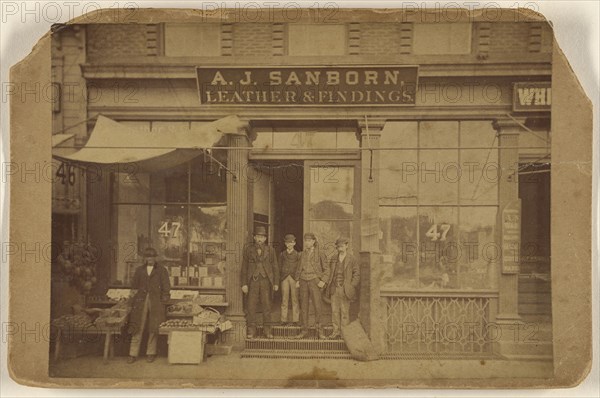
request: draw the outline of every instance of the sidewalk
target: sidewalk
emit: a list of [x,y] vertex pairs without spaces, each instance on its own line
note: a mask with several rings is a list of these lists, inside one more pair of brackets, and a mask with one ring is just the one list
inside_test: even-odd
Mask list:
[[117,357],[104,364],[101,357],[84,357],[62,360],[50,366],[50,377],[82,378],[147,379],[144,381],[155,381],[161,379],[194,379],[189,382],[207,381],[211,385],[219,384],[219,381],[235,380],[241,383],[258,385],[257,381],[262,380],[268,385],[281,385],[298,386],[297,380],[314,380],[309,386],[349,386],[366,379],[373,380],[389,380],[389,384],[397,380],[438,378],[449,379],[474,378],[542,378],[553,377],[553,361],[511,361],[499,359],[481,360],[468,359],[464,360],[449,359],[445,360],[382,360],[370,362],[360,362],[352,360],[312,359],[291,360],[271,359],[242,359],[238,351],[226,356],[212,356],[200,365],[169,365],[166,357],[158,357],[154,363],[147,363],[142,356],[135,364],[126,364],[126,357]]

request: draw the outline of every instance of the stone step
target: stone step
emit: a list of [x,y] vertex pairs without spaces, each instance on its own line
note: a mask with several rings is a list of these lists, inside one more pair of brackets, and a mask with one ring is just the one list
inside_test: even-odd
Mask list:
[[285,350],[269,350],[247,349],[241,352],[241,358],[256,358],[269,359],[273,358],[288,359],[353,359],[348,351],[334,350],[330,351],[312,350],[302,350],[304,351],[297,350],[293,351]]
[[[272,334],[276,337],[291,338],[298,335],[301,331],[301,327],[297,326],[285,326],[275,325],[277,326],[272,326],[271,330]],[[318,334],[317,330],[313,327],[308,328],[307,338],[317,338]],[[327,336],[330,335],[333,329],[331,325],[322,327],[323,331]],[[263,330],[263,326],[258,326],[257,329],[258,336],[264,336]]]
[[302,351],[306,350],[341,351],[346,351],[347,349],[346,345],[343,340],[339,339],[334,340],[304,339],[297,340],[293,339],[277,338],[271,339],[260,338],[256,339],[245,339],[245,348],[255,350],[280,350],[293,351],[297,350]]

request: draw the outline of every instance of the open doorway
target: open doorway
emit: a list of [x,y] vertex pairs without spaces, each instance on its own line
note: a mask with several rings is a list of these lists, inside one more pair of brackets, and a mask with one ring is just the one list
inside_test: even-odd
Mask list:
[[[286,234],[294,234],[297,240],[296,250],[302,251],[304,195],[304,170],[303,161],[289,161],[264,161],[253,163],[253,167],[261,173],[261,180],[259,184],[255,184],[254,207],[254,214],[255,223],[268,224],[270,243],[278,252],[284,250],[283,240]],[[262,203],[267,200],[271,203]]]

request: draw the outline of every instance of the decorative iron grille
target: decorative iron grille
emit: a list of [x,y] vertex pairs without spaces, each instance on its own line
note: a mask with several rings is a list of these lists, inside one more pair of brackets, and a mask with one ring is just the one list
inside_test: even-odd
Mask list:
[[391,296],[383,297],[386,309],[385,326],[385,340],[388,353],[423,353],[428,354],[473,353],[490,354],[492,350],[489,316],[490,310],[490,301],[488,297],[437,297],[425,296]]

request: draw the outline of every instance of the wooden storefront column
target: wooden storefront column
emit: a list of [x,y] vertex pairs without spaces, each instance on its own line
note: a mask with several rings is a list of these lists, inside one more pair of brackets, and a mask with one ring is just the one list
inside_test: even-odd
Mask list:
[[519,198],[518,187],[519,134],[523,127],[515,120],[493,121],[493,127],[498,132],[499,150],[499,170],[500,176],[498,184],[498,209],[496,242],[500,252],[498,267],[498,288],[499,292],[498,305],[498,311],[496,317],[496,322],[513,325],[521,321],[518,311],[518,272],[508,273],[503,268],[508,259],[508,252],[513,252],[512,256],[517,256],[514,260],[518,262],[518,255],[514,248],[503,247],[503,239],[504,229],[503,214],[507,208],[517,206]]
[[365,121],[359,121],[361,143],[360,214],[360,257],[361,277],[359,317],[362,325],[369,336],[376,350],[381,353],[384,347],[383,336],[384,327],[383,320],[386,316],[382,312],[384,308],[380,297],[380,281],[381,277],[379,238],[380,227],[379,222],[379,187],[382,182],[379,175],[379,143],[381,134],[385,121],[381,120],[368,120],[368,132]]
[[233,173],[227,173],[227,205],[226,218],[227,222],[226,263],[226,299],[228,303],[227,316],[233,325],[233,331],[227,333],[227,342],[236,345],[242,346],[245,338],[246,328],[246,321],[244,311],[240,277],[243,246],[248,242],[248,206],[249,186],[247,176],[249,138],[245,135],[229,135],[229,146],[236,149],[229,149],[227,166]]

